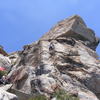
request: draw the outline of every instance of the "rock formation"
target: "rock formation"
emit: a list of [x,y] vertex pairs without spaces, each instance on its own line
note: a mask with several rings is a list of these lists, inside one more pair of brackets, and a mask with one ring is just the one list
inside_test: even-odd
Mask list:
[[42,94],[46,96],[52,100],[51,94],[55,92],[58,89],[62,89],[66,91],[66,92],[70,94],[75,95],[81,100],[100,100],[100,60],[98,60],[98,57],[95,51],[98,44],[100,40],[96,37],[94,31],[91,29],[87,27],[82,18],[76,15],[71,17],[70,17],[60,22],[56,25],[39,40],[31,44],[24,46],[22,51],[11,54],[9,57],[13,63],[13,66],[8,76],[13,85],[11,89],[20,99],[18,100],[28,100],[28,98],[38,94]]

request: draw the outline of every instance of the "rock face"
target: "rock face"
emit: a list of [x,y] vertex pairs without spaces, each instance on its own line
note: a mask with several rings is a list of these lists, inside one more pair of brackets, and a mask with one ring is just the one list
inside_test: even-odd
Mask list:
[[17,57],[14,58],[17,58],[16,62],[8,75],[9,79],[13,84],[12,90],[18,91],[24,94],[31,95],[35,95],[39,93],[47,96],[50,97],[52,93],[56,91],[58,89],[63,89],[69,93],[75,95],[77,95],[80,99],[81,100],[100,100],[100,96],[99,98],[100,92],[100,60],[97,59],[97,55],[95,51],[96,48],[99,43],[99,38],[95,37],[95,33],[91,29],[87,28],[87,27],[83,20],[78,16],[76,15],[71,17],[60,22],[55,26],[46,34],[38,41],[33,43],[29,45],[24,46],[23,51],[21,51]]

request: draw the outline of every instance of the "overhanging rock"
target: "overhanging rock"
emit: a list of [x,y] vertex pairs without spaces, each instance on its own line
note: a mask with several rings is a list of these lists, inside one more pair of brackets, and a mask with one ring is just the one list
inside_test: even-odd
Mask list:
[[68,18],[60,22],[56,25],[46,34],[41,38],[41,40],[45,40],[56,39],[60,37],[72,37],[77,38],[81,40],[87,40],[91,42],[92,43],[96,42],[95,34],[94,31],[88,28],[81,17],[77,15],[75,15],[73,16]]

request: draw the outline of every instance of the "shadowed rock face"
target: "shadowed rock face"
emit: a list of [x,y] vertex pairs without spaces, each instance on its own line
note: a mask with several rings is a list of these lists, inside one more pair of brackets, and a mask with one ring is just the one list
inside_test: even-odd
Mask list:
[[13,67],[10,72],[8,76],[11,81],[13,84],[12,90],[18,91],[28,95],[25,97],[24,95],[24,99],[22,97],[22,100],[29,97],[27,96],[32,96],[38,94],[38,93],[43,94],[49,97],[54,92],[58,89],[63,89],[69,93],[77,95],[80,99],[81,100],[99,100],[100,90],[99,85],[100,87],[100,62],[97,58],[97,54],[96,54],[95,50],[99,42],[98,42],[94,32],[86,26],[83,20],[78,16],[76,15],[71,17],[60,22],[55,26],[46,34],[38,41],[33,43],[29,45],[24,46],[24,50],[20,52],[17,57],[17,60],[14,60],[15,62]]

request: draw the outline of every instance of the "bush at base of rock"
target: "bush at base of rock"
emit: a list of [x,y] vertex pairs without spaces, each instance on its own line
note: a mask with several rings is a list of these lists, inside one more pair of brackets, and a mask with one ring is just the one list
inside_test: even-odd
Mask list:
[[58,100],[79,100],[79,98],[77,97],[73,97],[75,96],[70,95],[63,90],[58,90],[53,94],[53,98],[54,97]]
[[33,98],[28,99],[30,100],[47,100],[47,99],[44,95],[40,95]]
[[[56,92],[52,94],[52,98],[56,98],[56,100],[79,100],[79,98],[77,97],[75,97],[66,93],[64,90],[60,90],[56,91]],[[40,95],[33,98],[28,99],[30,100],[49,100],[51,99],[47,99],[44,95]]]
[[0,79],[3,75],[7,74],[7,71],[0,71]]

